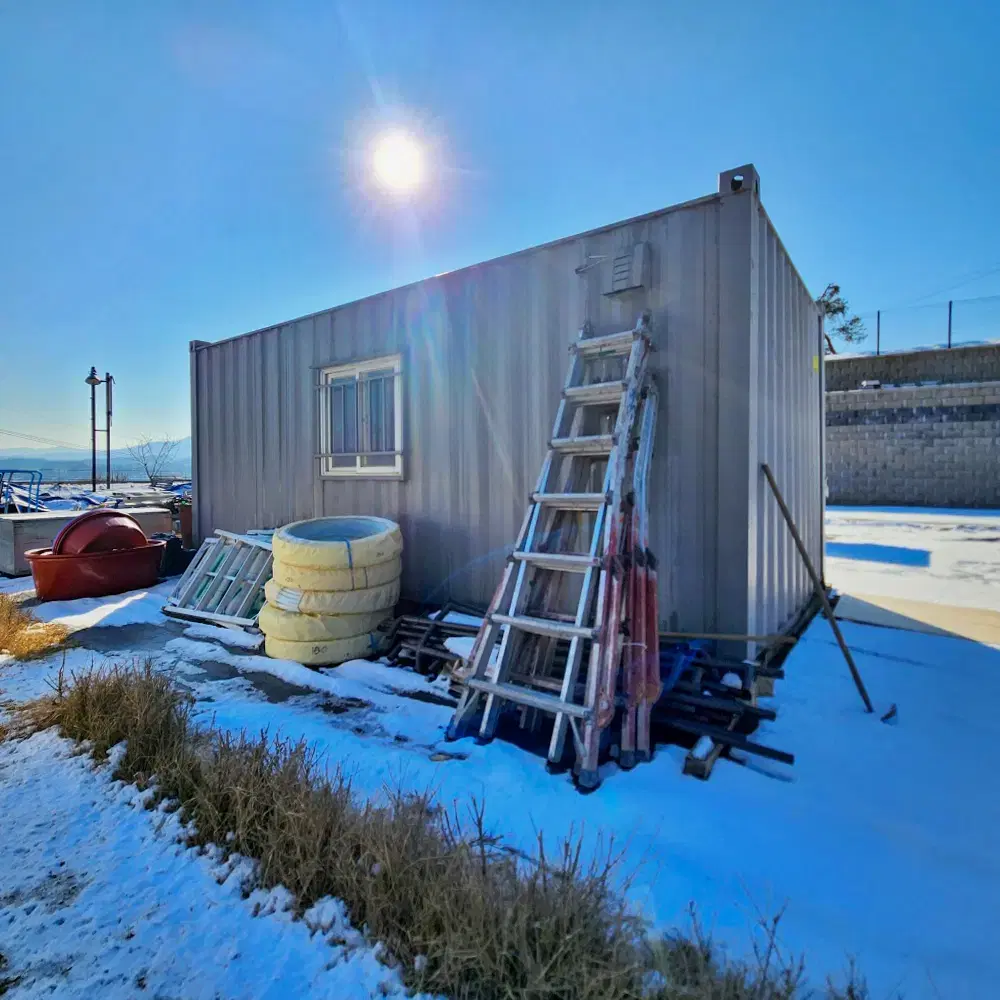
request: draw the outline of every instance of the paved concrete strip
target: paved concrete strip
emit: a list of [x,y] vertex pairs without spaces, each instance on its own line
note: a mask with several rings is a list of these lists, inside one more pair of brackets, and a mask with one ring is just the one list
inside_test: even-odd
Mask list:
[[827,523],[843,522],[879,524],[918,524],[942,527],[946,529],[964,524],[977,527],[1000,528],[1000,512],[989,510],[968,510],[946,509],[935,511],[929,508],[870,509],[866,508],[828,507],[826,511]]
[[956,606],[901,598],[859,594],[844,594],[838,602],[835,611],[839,619],[930,634],[952,635],[983,643],[1000,646],[1000,611]]

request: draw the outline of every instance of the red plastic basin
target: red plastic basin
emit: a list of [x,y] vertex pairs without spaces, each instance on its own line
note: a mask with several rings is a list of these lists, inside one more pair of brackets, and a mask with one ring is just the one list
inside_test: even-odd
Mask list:
[[166,542],[159,539],[136,547],[104,552],[84,553],[72,555],[53,553],[49,547],[25,551],[25,557],[31,567],[37,596],[40,601],[72,600],[87,597],[100,597],[153,586],[157,581],[161,561]]
[[89,511],[74,518],[62,527],[52,543],[52,553],[56,555],[72,555],[88,552],[104,552],[141,546],[146,544],[146,536],[136,519],[121,510],[102,508]]

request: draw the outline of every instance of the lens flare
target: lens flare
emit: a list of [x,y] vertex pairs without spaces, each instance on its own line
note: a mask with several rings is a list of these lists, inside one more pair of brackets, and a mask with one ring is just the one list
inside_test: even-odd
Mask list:
[[373,146],[372,157],[372,166],[375,178],[381,186],[394,194],[403,195],[413,192],[421,186],[425,177],[425,166],[424,153],[419,143],[406,133],[401,131],[393,131],[384,134],[377,138]]

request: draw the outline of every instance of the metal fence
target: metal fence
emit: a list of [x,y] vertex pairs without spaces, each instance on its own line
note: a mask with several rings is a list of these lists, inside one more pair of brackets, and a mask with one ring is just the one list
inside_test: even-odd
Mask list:
[[[885,309],[859,314],[865,325],[868,337],[856,347],[865,352],[873,350],[877,354],[925,348],[941,348],[1000,341],[1000,294]],[[855,346],[834,340],[838,352],[853,351]]]

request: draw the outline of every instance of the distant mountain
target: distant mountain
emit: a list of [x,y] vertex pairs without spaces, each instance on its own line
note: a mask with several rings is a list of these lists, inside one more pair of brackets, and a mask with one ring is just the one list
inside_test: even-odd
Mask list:
[[[18,448],[14,449],[0,449],[0,468],[15,468],[23,470],[37,470],[43,473],[43,481],[50,482],[61,480],[84,480],[89,478],[91,473],[91,452],[85,449],[63,449],[59,448],[37,449]],[[163,475],[187,477],[191,475],[191,437],[181,439],[170,461],[161,471]],[[111,454],[113,475],[124,475],[133,480],[142,481],[145,477],[141,466],[133,460],[126,448],[113,448]],[[98,477],[102,478],[106,465],[105,452],[98,447],[97,457]],[[153,442],[152,447],[157,450],[163,442]]]
[[[85,459],[89,461],[91,454],[91,449],[41,448],[13,447],[15,448],[0,448],[0,458],[6,462],[9,458],[15,457],[27,460],[40,461],[51,463]],[[192,446],[190,435],[180,440],[174,455],[174,460],[184,460],[190,465]],[[113,463],[117,460],[130,460],[128,449],[124,447],[113,447],[111,454]],[[98,440],[98,460],[102,461],[105,454],[100,436]],[[158,449],[163,442],[158,441],[151,444],[154,449]]]

